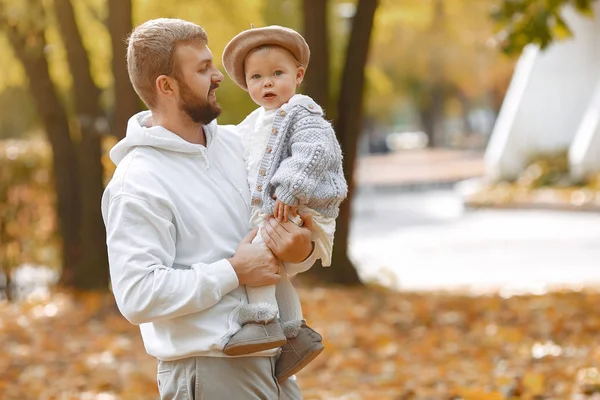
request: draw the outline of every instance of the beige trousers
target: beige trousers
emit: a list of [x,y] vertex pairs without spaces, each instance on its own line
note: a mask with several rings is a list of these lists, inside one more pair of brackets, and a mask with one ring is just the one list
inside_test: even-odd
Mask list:
[[302,396],[294,377],[286,380],[282,385],[275,380],[275,367],[276,357],[239,357],[235,358],[215,357],[193,357],[174,361],[158,361],[158,386],[161,400],[301,400]]

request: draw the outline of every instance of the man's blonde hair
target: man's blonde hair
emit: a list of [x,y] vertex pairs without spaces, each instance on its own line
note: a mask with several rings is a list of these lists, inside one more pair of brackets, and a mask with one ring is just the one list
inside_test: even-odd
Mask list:
[[150,109],[156,105],[156,98],[155,81],[161,75],[169,75],[177,77],[177,68],[174,64],[173,56],[176,46],[181,43],[188,43],[197,41],[207,44],[208,40],[206,33],[201,27],[193,23],[179,19],[159,18],[145,22],[134,29],[128,39],[127,60],[128,73],[132,84],[137,94]]

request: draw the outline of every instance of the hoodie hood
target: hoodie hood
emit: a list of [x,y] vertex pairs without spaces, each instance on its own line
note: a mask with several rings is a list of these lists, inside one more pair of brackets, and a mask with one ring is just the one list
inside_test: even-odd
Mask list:
[[[131,150],[139,146],[147,146],[170,151],[182,153],[198,153],[206,150],[203,145],[191,143],[185,140],[176,134],[160,126],[152,126],[151,120],[152,116],[151,111],[143,111],[129,118],[127,129],[126,137],[116,144],[110,151],[110,158],[117,166]],[[216,119],[209,124],[203,126],[207,142],[208,147],[216,137],[217,129]]]

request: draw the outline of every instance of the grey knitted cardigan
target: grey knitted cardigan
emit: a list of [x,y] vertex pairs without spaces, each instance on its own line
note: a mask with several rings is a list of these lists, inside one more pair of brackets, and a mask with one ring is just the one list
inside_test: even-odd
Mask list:
[[265,214],[273,214],[275,200],[272,197],[273,193],[281,201],[290,206],[304,205],[326,217],[336,218],[339,213],[339,205],[346,198],[348,190],[342,167],[342,153],[331,124],[324,119],[322,109],[310,97],[302,95],[294,95],[290,101],[277,110],[272,126],[271,134],[261,160],[256,187],[251,188],[253,206],[260,206]]

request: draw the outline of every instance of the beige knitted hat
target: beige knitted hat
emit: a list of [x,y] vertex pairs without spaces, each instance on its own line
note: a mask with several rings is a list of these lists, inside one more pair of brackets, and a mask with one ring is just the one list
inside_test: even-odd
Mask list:
[[310,50],[305,40],[299,33],[292,29],[285,27],[273,25],[261,28],[252,28],[242,32],[235,36],[226,46],[223,53],[223,66],[230,77],[238,86],[247,91],[244,67],[244,62],[246,57],[251,50],[262,45],[277,45],[289,50],[300,64],[306,68],[308,65],[310,57]]

